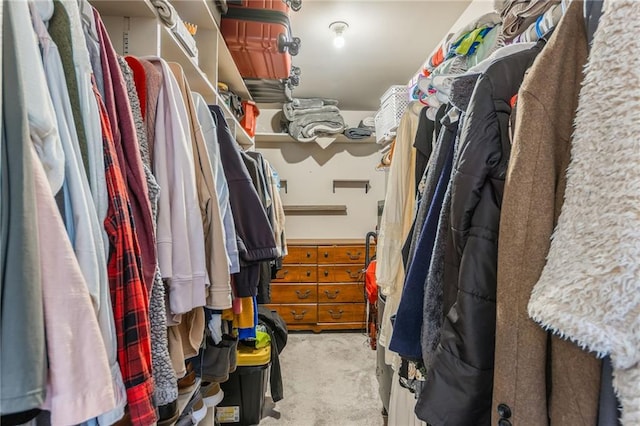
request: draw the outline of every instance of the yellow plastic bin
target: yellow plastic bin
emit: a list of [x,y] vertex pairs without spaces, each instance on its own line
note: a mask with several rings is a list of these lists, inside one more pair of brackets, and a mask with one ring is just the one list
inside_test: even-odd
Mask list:
[[247,425],[258,425],[261,419],[267,390],[271,353],[271,345],[258,349],[241,346],[238,347],[237,358],[237,370],[229,376],[229,380],[221,385],[224,395],[224,399],[216,408],[216,420],[222,424]]

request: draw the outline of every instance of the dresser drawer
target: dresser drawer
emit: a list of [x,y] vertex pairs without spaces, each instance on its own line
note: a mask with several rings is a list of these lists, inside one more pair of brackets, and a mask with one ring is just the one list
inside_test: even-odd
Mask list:
[[320,323],[331,323],[354,322],[366,322],[365,313],[365,307],[364,303],[352,303],[350,304],[322,304],[318,305],[318,317]]
[[284,265],[282,269],[277,272],[276,277],[273,282],[310,283],[317,281],[317,269],[315,265],[307,266],[300,266]]
[[284,305],[271,305],[271,308],[277,310],[279,314],[287,324],[314,324],[318,322],[317,304],[286,304]]
[[348,264],[352,263],[357,264],[364,265],[365,261],[365,245],[356,245],[352,246],[318,246],[318,263],[323,264]]
[[314,303],[318,301],[317,292],[317,288],[316,284],[279,284],[271,286],[271,300],[273,304],[288,303]]
[[317,253],[318,255],[317,247],[313,246],[288,246],[288,254],[284,257],[283,262],[285,264],[317,264]]
[[355,282],[364,281],[363,265],[357,265],[319,265],[317,274],[318,276],[318,282],[329,282],[333,283],[350,282]]
[[321,303],[345,303],[364,302],[364,284],[322,284],[318,286],[318,301]]

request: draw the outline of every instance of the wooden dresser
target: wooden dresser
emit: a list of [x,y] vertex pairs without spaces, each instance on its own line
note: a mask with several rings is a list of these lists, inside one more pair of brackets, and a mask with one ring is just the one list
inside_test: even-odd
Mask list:
[[[345,330],[366,329],[366,313],[364,279],[365,255],[365,245],[363,240],[288,240],[288,255],[284,258],[283,267],[272,282],[270,308],[279,312],[291,330],[311,330],[315,332],[326,330]],[[370,257],[375,254],[375,247],[371,247]]]

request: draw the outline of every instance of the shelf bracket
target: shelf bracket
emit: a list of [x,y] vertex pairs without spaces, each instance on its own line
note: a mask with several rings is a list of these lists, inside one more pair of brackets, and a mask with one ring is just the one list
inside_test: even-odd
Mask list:
[[337,187],[344,188],[357,188],[364,187],[366,193],[368,193],[370,188],[370,180],[333,180],[333,193],[335,193]]

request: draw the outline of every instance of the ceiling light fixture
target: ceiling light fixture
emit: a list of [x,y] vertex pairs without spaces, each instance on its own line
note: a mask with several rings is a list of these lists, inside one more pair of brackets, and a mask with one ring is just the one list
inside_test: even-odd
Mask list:
[[336,48],[340,49],[345,46],[344,32],[350,27],[347,23],[343,21],[336,21],[329,24],[329,29],[335,33],[333,43]]

